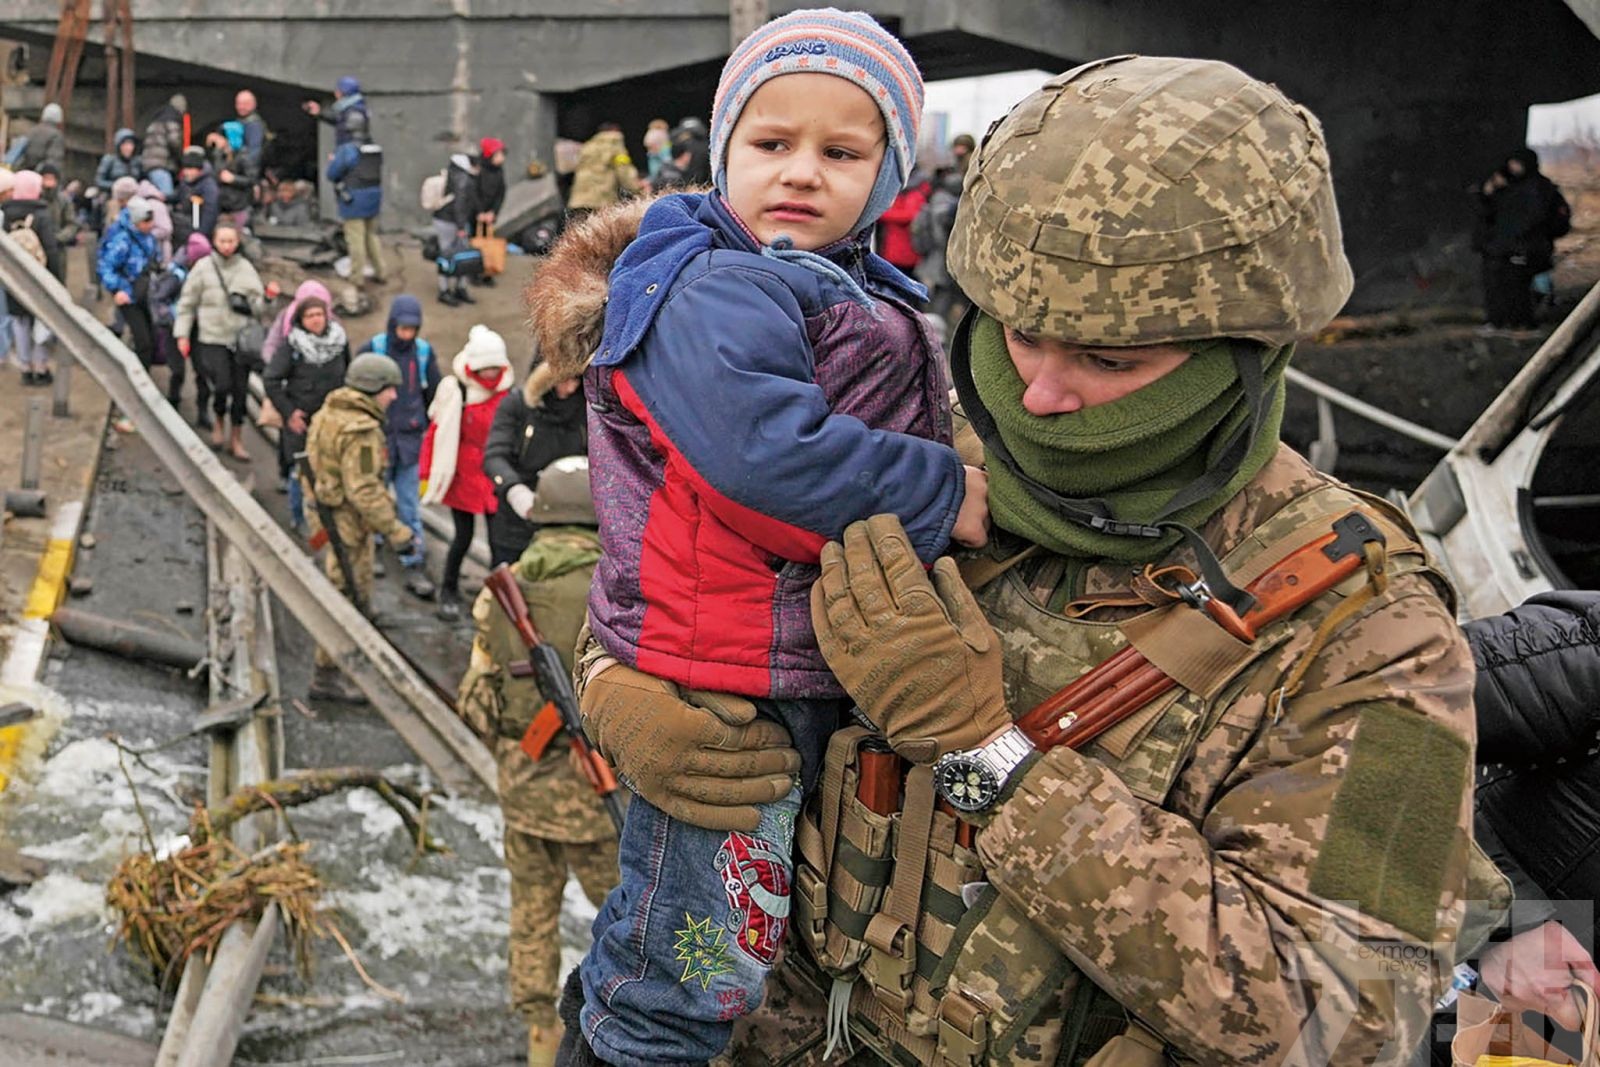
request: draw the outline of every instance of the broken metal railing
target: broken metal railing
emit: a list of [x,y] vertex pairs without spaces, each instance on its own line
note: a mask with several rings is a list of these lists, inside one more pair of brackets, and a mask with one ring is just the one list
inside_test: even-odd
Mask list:
[[44,323],[124,413],[193,500],[228,541],[246,555],[275,594],[450,792],[471,789],[475,781],[492,794],[496,786],[496,768],[491,754],[407,661],[335,587],[177,414],[131,352],[87,310],[77,306],[64,288],[14,242],[0,240],[0,286]]
[[[222,539],[214,523],[207,523],[208,628],[207,665],[211,708],[244,708],[240,717],[205,715],[210,751],[206,806],[216,809],[235,791],[279,777],[283,768],[281,699],[270,595],[240,550]],[[237,920],[225,931],[210,958],[196,951],[186,961],[155,1067],[225,1067],[230,1063],[281,921],[278,904],[272,903],[257,921]],[[280,835],[275,814],[261,813],[234,823],[228,830],[234,844],[247,856]]]

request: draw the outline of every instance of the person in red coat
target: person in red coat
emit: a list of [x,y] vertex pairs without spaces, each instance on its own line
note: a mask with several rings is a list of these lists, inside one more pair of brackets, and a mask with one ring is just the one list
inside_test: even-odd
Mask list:
[[921,172],[916,172],[879,221],[878,252],[886,260],[908,274],[915,269],[922,257],[914,249],[911,233],[911,224],[926,202],[930,191],[929,184]]
[[447,553],[439,595],[438,617],[446,621],[457,621],[461,613],[459,578],[461,567],[474,535],[476,516],[493,514],[498,506],[494,486],[483,470],[484,449],[496,409],[512,383],[513,374],[503,338],[484,325],[474,325],[464,348],[453,360],[452,375],[441,382],[428,409],[429,423],[423,440],[420,462],[423,504],[442,503],[451,510],[455,532]]

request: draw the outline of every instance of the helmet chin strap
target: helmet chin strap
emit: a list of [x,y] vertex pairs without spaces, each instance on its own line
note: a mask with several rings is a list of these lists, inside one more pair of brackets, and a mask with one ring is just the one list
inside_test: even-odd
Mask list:
[[1230,350],[1248,406],[1248,417],[1232,430],[1200,476],[1174,493],[1148,523],[1119,520],[1108,502],[1099,498],[1072,498],[1059,493],[1025,473],[1004,443],[991,413],[981,400],[972,375],[968,338],[979,311],[974,305],[957,326],[950,361],[953,383],[964,413],[989,456],[1013,474],[1034,499],[1065,520],[1111,536],[1153,540],[1175,531],[1196,556],[1201,575],[1212,596],[1243,615],[1256,605],[1255,597],[1229,581],[1218,557],[1196,530],[1169,517],[1216,492],[1230,479],[1256,443],[1265,416],[1266,398],[1261,357],[1236,344]]

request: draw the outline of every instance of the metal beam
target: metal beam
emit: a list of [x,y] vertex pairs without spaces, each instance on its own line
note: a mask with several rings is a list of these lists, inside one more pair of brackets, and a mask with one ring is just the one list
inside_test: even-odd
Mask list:
[[331,583],[224,466],[170,405],[133,354],[41,267],[12,242],[0,242],[0,285],[44,323],[109,395],[210,520],[247,555],[269,586],[449,791],[470,790],[474,779],[493,794],[497,775],[492,755],[401,655]]

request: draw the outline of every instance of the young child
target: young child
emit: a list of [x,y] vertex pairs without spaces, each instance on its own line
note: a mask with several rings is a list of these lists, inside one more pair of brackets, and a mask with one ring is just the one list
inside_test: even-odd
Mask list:
[[589,684],[712,690],[748,697],[759,714],[785,725],[802,757],[802,785],[762,811],[754,834],[714,832],[673,820],[641,798],[632,799],[620,850],[621,882],[595,921],[593,946],[562,1001],[573,1063],[704,1063],[724,1049],[735,1018],[757,1007],[787,924],[794,819],[849,702],[817,650],[808,604],[820,548],[853,521],[884,512],[898,515],[923,562],[932,562],[953,540],[977,546],[985,541],[984,479],[951,449],[951,416],[935,346],[911,306],[922,289],[868,249],[869,233],[911,174],[923,95],[920,73],[904,47],[868,16],[828,9],[799,11],[767,24],[741,43],[725,65],[713,107],[711,152],[715,193],[666,196],[652,206],[610,275],[605,330],[584,383],[590,406],[592,476],[604,550],[589,598],[592,635],[619,662]]

